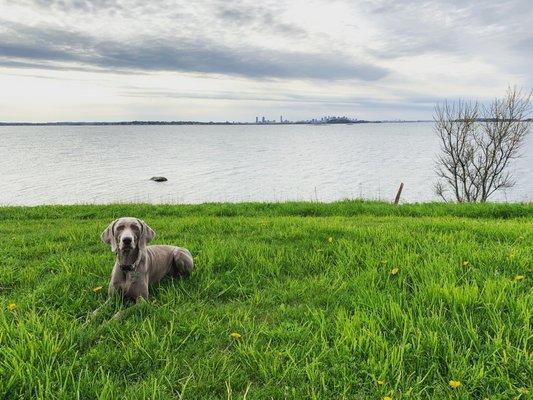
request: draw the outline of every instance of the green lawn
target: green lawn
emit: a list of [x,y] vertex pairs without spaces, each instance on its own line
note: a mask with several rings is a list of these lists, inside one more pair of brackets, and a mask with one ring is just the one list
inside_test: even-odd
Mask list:
[[[13,207],[0,207],[0,398],[127,399],[383,399],[386,395],[394,399],[523,399],[531,396],[533,371],[531,315],[533,309],[532,272],[533,236],[533,205],[508,204],[464,205],[433,204],[396,206],[385,204],[348,201],[330,204],[304,203],[173,206],[136,205]],[[123,320],[108,322],[111,315],[123,305],[115,301],[101,316],[85,325],[87,314],[103,303],[114,256],[98,237],[110,221],[119,216],[140,216],[157,232],[154,244],[175,244],[189,248],[195,257],[196,269],[188,280],[165,280],[152,288],[149,302],[133,307]],[[451,388],[450,380],[462,382],[458,388]]]

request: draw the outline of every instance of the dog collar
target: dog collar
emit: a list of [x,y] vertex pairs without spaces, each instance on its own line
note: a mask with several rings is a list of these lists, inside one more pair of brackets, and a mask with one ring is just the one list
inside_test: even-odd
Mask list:
[[140,253],[136,261],[132,264],[119,264],[119,268],[125,273],[128,272],[135,271],[140,262],[142,257]]

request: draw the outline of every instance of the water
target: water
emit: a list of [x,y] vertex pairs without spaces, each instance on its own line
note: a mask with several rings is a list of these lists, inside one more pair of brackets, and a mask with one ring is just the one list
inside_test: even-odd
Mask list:
[[[431,123],[394,123],[394,124],[243,126],[64,126],[0,127],[0,205],[17,205],[129,202],[175,203],[306,200],[332,201],[349,198],[392,200],[401,181],[405,183],[401,201],[414,202],[437,200],[433,192],[435,155],[439,145]],[[533,139],[530,135],[523,149],[525,156],[511,167],[519,179],[517,185],[494,199],[510,201],[532,201]],[[157,174],[168,178],[168,182],[158,183],[148,180]]]

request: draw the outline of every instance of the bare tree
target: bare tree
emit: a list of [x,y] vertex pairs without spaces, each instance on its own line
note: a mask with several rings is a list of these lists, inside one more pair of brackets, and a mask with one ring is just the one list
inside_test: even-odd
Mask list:
[[496,190],[513,187],[515,182],[509,168],[510,161],[520,156],[519,151],[529,130],[529,117],[531,95],[515,88],[509,88],[504,98],[494,100],[487,106],[474,102],[445,102],[436,106],[434,116],[435,128],[441,143],[441,152],[437,160],[437,174],[439,178],[435,188],[436,193],[445,201],[454,200],[461,202],[485,202]]

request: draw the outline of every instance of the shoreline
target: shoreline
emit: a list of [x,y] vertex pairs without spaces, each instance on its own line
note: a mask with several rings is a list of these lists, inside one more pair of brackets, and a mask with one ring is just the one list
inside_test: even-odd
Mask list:
[[320,125],[324,126],[337,125],[375,124],[390,123],[427,123],[433,121],[427,120],[405,120],[397,121],[384,120],[380,121],[356,121],[348,123],[328,123],[310,122],[304,121],[300,122],[266,123],[244,122],[210,122],[188,121],[139,121],[105,122],[70,122],[66,121],[62,122],[0,122],[0,126],[109,126],[118,125],[118,126],[141,125],[184,125],[188,126],[197,125],[201,125],[230,126],[234,125],[238,126],[245,125],[269,126],[290,125]]
[[280,216],[293,217],[329,217],[333,216],[348,217],[356,217],[361,215],[411,217],[496,218],[501,219],[524,218],[533,218],[533,202],[523,203],[445,203],[441,202],[423,203],[406,203],[396,205],[392,203],[376,201],[346,200],[327,203],[307,201],[218,203],[184,204],[119,203],[99,204],[59,204],[27,206],[18,205],[0,205],[0,218],[11,219],[18,217],[41,219],[53,216],[59,217],[72,214],[86,218],[97,215],[103,215],[113,217],[119,214],[135,214],[141,217],[160,216],[189,217],[193,216],[230,217]]

